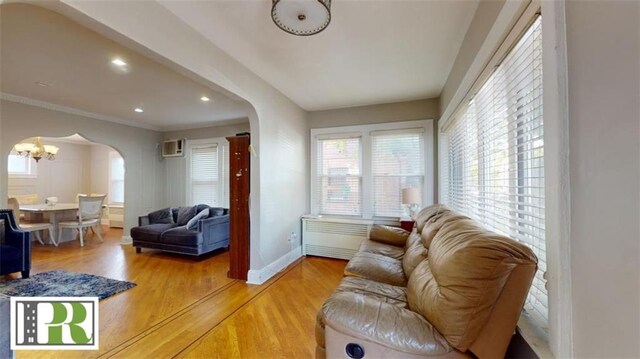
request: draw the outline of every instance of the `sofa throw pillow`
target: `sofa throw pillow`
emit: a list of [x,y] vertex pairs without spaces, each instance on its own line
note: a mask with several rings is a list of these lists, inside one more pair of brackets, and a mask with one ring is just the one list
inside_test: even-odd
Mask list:
[[369,238],[374,241],[378,242],[397,246],[404,247],[407,239],[410,233],[402,228],[394,227],[383,225],[373,225],[370,231]]
[[196,229],[198,221],[201,219],[207,218],[209,215],[209,208],[206,208],[201,211],[188,221],[185,227],[190,230]]
[[177,224],[180,226],[186,225],[189,221],[191,219],[196,215],[197,207],[195,206],[191,206],[193,207],[179,207],[178,209],[177,220]]
[[224,208],[214,207],[212,207],[210,213],[211,217],[215,217],[224,215]]
[[174,223],[172,212],[170,208],[166,208],[152,212],[148,214],[149,222],[151,224],[170,224]]

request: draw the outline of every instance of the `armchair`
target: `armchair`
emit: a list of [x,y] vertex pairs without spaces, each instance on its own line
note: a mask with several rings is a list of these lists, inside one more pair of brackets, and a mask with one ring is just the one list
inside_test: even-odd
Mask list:
[[29,233],[19,230],[14,218],[12,210],[0,210],[0,220],[3,224],[3,229],[4,235],[0,235],[0,275],[3,275],[20,271],[23,278],[28,278],[31,265],[31,243]]

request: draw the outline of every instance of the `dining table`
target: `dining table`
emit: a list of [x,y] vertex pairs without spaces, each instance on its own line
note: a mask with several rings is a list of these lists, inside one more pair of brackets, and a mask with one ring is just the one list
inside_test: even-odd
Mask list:
[[[58,225],[60,221],[77,220],[79,205],[78,203],[58,203],[54,205],[48,204],[20,204],[19,208],[20,212],[25,214],[25,219],[32,222],[45,222],[48,218],[48,221],[51,225],[50,229],[51,243],[53,243],[53,240],[58,238]],[[62,237],[62,241],[65,241],[73,239],[71,236],[66,238]]]

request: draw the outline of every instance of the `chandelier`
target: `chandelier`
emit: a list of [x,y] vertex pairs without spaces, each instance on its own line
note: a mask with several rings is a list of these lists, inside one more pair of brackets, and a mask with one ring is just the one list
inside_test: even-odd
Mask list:
[[331,4],[331,0],[272,0],[272,6],[271,15],[274,22],[278,27],[286,32],[299,36],[308,36],[316,34],[324,30],[329,24],[331,20],[331,14],[330,10]]
[[36,137],[34,143],[26,142],[17,144],[14,146],[14,150],[18,155],[26,157],[32,157],[37,163],[41,158],[45,158],[48,160],[54,160],[55,156],[58,152],[59,148],[55,146],[51,145],[42,145],[40,141],[40,137]]

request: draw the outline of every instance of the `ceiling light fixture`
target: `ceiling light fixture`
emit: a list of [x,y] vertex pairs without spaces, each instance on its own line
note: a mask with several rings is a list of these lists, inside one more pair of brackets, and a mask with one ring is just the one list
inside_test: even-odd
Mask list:
[[112,59],[111,63],[117,66],[123,67],[127,65],[128,64],[121,59],[117,58],[113,60]]
[[145,111],[141,108],[135,108],[134,111],[138,113],[141,113]]
[[272,5],[271,16],[273,21],[280,29],[291,34],[299,36],[308,36],[316,34],[324,30],[329,24],[331,20],[331,0],[272,0]]
[[37,163],[41,158],[45,158],[49,160],[54,160],[55,156],[58,152],[59,148],[55,146],[49,145],[42,145],[40,141],[40,137],[36,137],[34,142],[32,143],[29,142],[19,143],[14,146],[14,150],[18,155],[26,157],[32,157]]
[[207,97],[205,95],[204,97],[203,95],[200,99],[204,102],[207,102],[211,100]]

